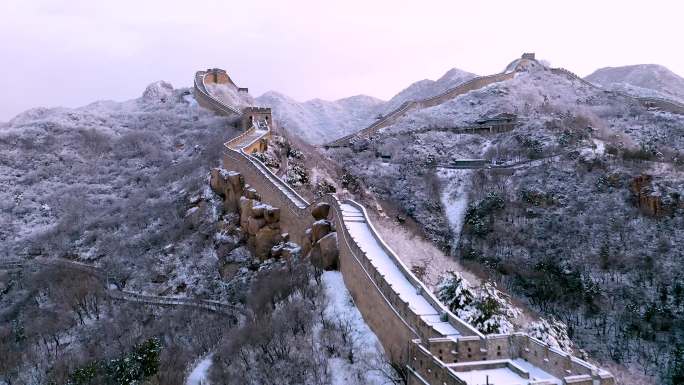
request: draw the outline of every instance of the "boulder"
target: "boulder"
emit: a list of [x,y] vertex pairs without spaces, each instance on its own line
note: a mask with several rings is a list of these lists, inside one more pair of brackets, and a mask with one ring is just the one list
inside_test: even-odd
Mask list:
[[230,186],[232,185],[228,185],[224,190],[223,194],[224,198],[223,203],[223,213],[233,213],[238,212],[240,203],[241,192],[236,191]]
[[329,204],[324,202],[319,202],[321,203],[316,204],[312,211],[312,216],[313,216],[315,220],[322,220],[327,219],[330,211],[330,206]]
[[226,170],[222,168],[212,168],[210,175],[210,186],[213,191],[219,195],[223,196],[227,185],[226,180],[223,176]]
[[267,223],[271,224],[279,222],[280,218],[280,210],[279,208],[268,206],[270,207],[267,207],[264,213],[264,219],[265,217]]
[[308,255],[313,245],[312,236],[312,232],[310,228],[306,229],[302,239],[302,249],[303,255]]
[[269,259],[270,255],[270,252],[273,247],[281,242],[282,238],[279,230],[270,229],[269,227],[263,227],[256,233],[255,240],[254,244],[255,256],[261,260]]
[[328,234],[319,240],[316,245],[319,250],[320,254],[320,267],[326,270],[336,269],[338,265],[339,255],[337,240],[337,232],[333,232]]
[[253,205],[253,200],[243,197],[241,197],[239,201],[240,215],[240,225],[244,230],[248,224],[248,220],[251,216],[251,212]]
[[322,220],[318,220],[312,224],[311,233],[312,238],[311,239],[314,243],[321,239],[325,236],[330,233],[332,229],[332,225],[330,221],[324,219]]
[[251,216],[255,218],[263,218],[265,210],[271,206],[263,205],[265,204],[256,203],[252,208],[252,212]]
[[247,188],[245,188],[245,196],[250,199],[256,200],[257,201],[261,201],[261,197],[255,189],[251,187]]
[[244,188],[245,185],[244,178],[240,173],[234,172],[230,172],[227,177],[227,180],[230,185],[233,189],[235,191],[242,195]]
[[289,259],[293,258],[293,257],[301,255],[301,249],[297,244],[290,242],[286,242],[283,247],[282,250],[282,258]]
[[261,229],[265,226],[266,222],[263,218],[258,218],[250,217],[248,220],[247,230],[248,234],[252,235],[256,235],[259,231]]

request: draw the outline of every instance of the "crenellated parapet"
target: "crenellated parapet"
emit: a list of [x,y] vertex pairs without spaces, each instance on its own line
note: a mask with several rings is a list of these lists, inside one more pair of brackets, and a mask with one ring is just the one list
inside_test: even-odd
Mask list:
[[271,108],[263,107],[250,106],[242,109],[241,125],[245,130],[253,126],[255,122],[264,121],[268,125],[272,127],[273,123]]

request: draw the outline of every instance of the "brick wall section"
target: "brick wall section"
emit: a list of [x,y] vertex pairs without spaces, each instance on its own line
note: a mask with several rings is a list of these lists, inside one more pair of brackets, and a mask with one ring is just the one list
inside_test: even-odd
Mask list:
[[406,313],[406,309],[398,310],[392,303],[397,303],[395,293],[388,293],[386,284],[377,280],[377,273],[374,269],[369,271],[370,264],[357,244],[352,240],[343,223],[339,203],[335,198],[329,195],[328,200],[333,209],[333,220],[338,233],[338,243],[340,263],[340,269],[346,286],[365,321],[377,336],[392,362],[403,363],[407,361],[408,355],[409,342],[418,337],[417,332],[398,312]]
[[222,115],[241,115],[240,110],[235,107],[227,105],[224,103],[212,97],[207,90],[205,86],[205,79],[208,72],[202,71],[198,71],[195,75],[193,91],[193,95],[200,106],[213,110]]

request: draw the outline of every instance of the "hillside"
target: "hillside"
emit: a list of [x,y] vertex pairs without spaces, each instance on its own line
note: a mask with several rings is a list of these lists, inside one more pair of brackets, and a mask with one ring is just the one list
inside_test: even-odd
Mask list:
[[[626,365],[619,375],[626,383],[659,383],[680,358],[673,340],[684,344],[684,289],[676,283],[684,271],[679,250],[684,249],[684,205],[680,198],[684,192],[684,170],[682,162],[684,116],[647,109],[625,97],[609,94],[541,67],[532,67],[510,79],[465,94],[434,107],[412,111],[367,140],[356,141],[352,147],[328,150],[327,154],[349,173],[357,177],[380,199],[399,209],[399,215],[414,219],[429,238],[471,269],[492,280],[543,315],[564,321],[572,340],[596,358]],[[496,133],[473,130],[478,120],[502,113],[515,114],[518,123],[512,131]],[[453,169],[457,160],[481,158],[498,163],[501,168]],[[637,379],[640,371],[651,376],[647,379]]]
[[296,136],[312,144],[320,144],[351,133],[371,123],[384,103],[380,100],[364,95],[360,95],[333,101],[328,101],[317,99],[304,102],[299,102],[282,94],[272,91],[265,94],[255,99],[257,104],[272,108],[274,116],[281,126],[292,135]]
[[[384,351],[350,299],[339,272],[321,272],[296,255],[302,249],[288,244],[293,260],[258,259],[252,252],[239,215],[224,209],[221,198],[209,186],[209,170],[219,165],[224,142],[238,134],[233,122],[199,106],[188,89],[174,89],[169,83],[157,82],[148,87],[141,98],[124,102],[98,102],[79,108],[33,108],[0,125],[0,289],[0,384],[184,384],[195,359],[213,351],[218,361],[203,373],[194,372],[193,379],[215,376],[234,384],[290,384],[313,383],[313,378],[329,383],[383,384],[395,375],[384,356]],[[231,360],[235,348],[250,356],[249,362]],[[287,341],[287,355],[281,349],[281,341]],[[270,357],[279,356],[276,371]]]
[[663,66],[654,64],[641,64],[628,66],[600,68],[584,79],[607,89],[616,90],[639,96],[660,97],[684,102],[684,79]]
[[423,99],[440,94],[448,89],[458,85],[477,76],[477,75],[454,68],[445,73],[443,76],[436,80],[425,79],[415,82],[403,90],[393,97],[384,105],[382,109],[384,113],[390,112],[406,101]]
[[315,99],[304,102],[299,102],[287,96],[274,91],[267,92],[256,99],[256,103],[263,106],[271,107],[276,118],[287,131],[311,144],[322,144],[358,131],[373,123],[378,117],[391,111],[406,101],[422,99],[439,94],[476,76],[470,73],[455,68],[446,72],[443,76],[436,80],[425,79],[412,84],[386,102],[369,96],[361,95],[354,96],[334,101]]

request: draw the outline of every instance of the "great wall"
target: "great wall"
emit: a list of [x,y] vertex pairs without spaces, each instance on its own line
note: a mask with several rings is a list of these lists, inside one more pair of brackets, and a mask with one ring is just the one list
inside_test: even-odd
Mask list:
[[[512,79],[519,70],[523,68],[531,62],[536,62],[535,55],[531,53],[526,53],[508,65],[503,72],[491,75],[476,77],[447,90],[437,95],[423,99],[406,101],[399,106],[364,129],[335,140],[324,145],[325,148],[347,147],[353,139],[369,138],[379,130],[394,123],[409,111],[436,106],[465,93],[482,88],[495,83]],[[684,114],[684,104],[672,100],[649,97],[638,97],[617,91],[608,91],[596,85],[585,80],[567,69],[561,68],[550,68],[551,72],[557,75],[562,75],[599,90],[612,93],[632,100],[648,108],[655,108],[678,114]]]
[[[329,205],[331,220],[337,231],[339,266],[345,284],[365,321],[377,336],[391,361],[406,370],[408,385],[478,385],[497,377],[497,384],[537,384],[611,385],[615,383],[614,377],[606,371],[522,333],[495,335],[484,335],[449,311],[405,265],[382,239],[371,223],[364,207],[351,200],[340,200],[331,193],[311,204],[250,154],[264,150],[271,132],[270,109],[240,111],[238,107],[228,105],[207,91],[205,81],[234,84],[223,70],[199,71],[195,77],[194,95],[200,105],[213,109],[217,113],[251,123],[242,134],[225,144],[224,170],[235,170],[249,187],[258,192],[258,200],[280,208],[278,225],[297,243],[306,244],[315,216],[314,210],[322,203]],[[429,105],[512,76],[513,71],[476,79],[432,98],[404,105],[364,131],[362,135],[370,134],[416,105]],[[522,60],[534,60],[528,56]]]

